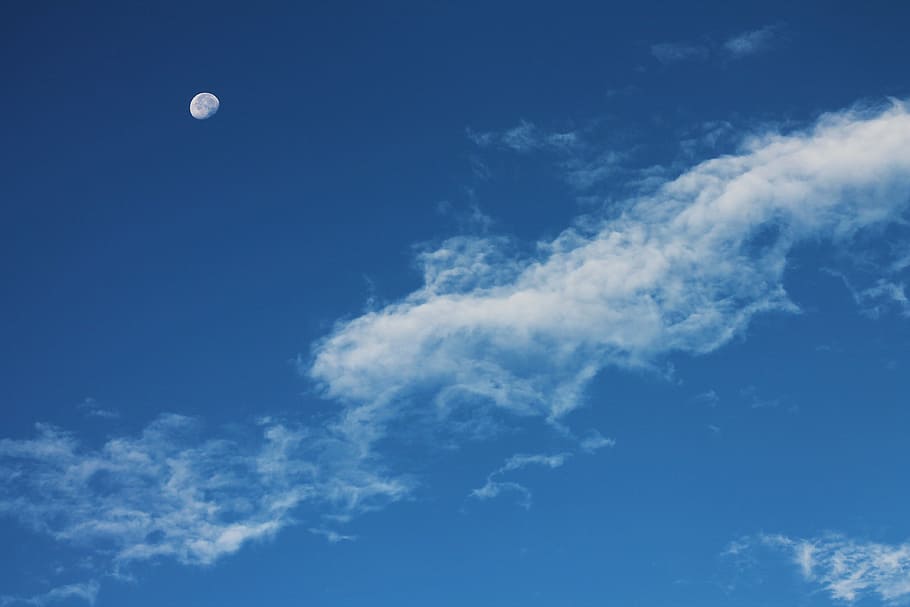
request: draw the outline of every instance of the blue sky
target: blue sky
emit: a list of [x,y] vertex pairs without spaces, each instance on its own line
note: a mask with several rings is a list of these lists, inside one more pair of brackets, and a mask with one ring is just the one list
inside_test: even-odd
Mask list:
[[[0,296],[0,605],[335,605],[750,606],[899,605],[910,601],[910,525],[906,490],[910,247],[910,87],[906,69],[908,8],[898,3],[482,3],[166,4],[98,3],[13,3],[2,9]],[[188,103],[201,90],[218,94],[222,108],[205,122],[190,117]]]

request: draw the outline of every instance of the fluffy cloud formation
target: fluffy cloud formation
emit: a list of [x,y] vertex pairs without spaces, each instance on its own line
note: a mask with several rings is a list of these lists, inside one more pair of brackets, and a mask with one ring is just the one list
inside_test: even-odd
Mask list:
[[[890,603],[910,598],[910,544],[905,543],[894,545],[857,541],[838,535],[834,535],[811,539],[795,539],[778,535],[758,537],[759,544],[787,551],[805,580],[820,585],[835,599],[852,602],[868,595],[877,595],[882,600]],[[755,542],[738,542],[738,549]]]
[[400,301],[342,323],[315,347],[307,374],[322,386],[324,396],[346,403],[337,430],[365,445],[382,435],[389,422],[404,415],[425,414],[441,419],[468,405],[557,421],[580,404],[586,383],[603,367],[652,368],[670,353],[702,354],[714,350],[743,332],[756,313],[798,311],[782,286],[789,254],[798,244],[825,240],[847,248],[858,234],[899,221],[910,203],[910,116],[902,103],[878,112],[846,111],[823,116],[811,128],[787,134],[768,133],[745,140],[738,153],[700,163],[646,195],[629,200],[609,217],[585,217],[551,241],[537,243],[537,253],[523,258],[511,253],[505,240],[457,237],[422,255],[423,285]]
[[270,420],[261,421],[261,436],[250,445],[224,438],[200,439],[196,421],[179,415],[163,415],[145,428],[138,436],[113,438],[96,449],[85,448],[74,436],[49,426],[39,424],[35,438],[20,440],[0,439],[0,513],[59,541],[94,552],[95,557],[108,560],[102,575],[118,575],[133,562],[165,557],[187,564],[206,565],[238,550],[245,543],[266,538],[294,521],[292,512],[305,503],[317,503],[324,509],[346,517],[402,497],[409,490],[406,481],[385,477],[375,466],[353,454],[349,447],[323,433],[289,427]]

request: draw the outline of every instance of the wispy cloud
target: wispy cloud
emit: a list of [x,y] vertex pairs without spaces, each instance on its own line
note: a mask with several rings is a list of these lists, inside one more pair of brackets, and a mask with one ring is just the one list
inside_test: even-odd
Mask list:
[[723,48],[730,57],[737,59],[764,52],[773,48],[780,39],[781,31],[781,26],[771,25],[757,29],[744,32],[730,38],[724,43]]
[[747,402],[751,408],[755,409],[768,408],[775,408],[781,406],[781,400],[777,398],[769,398],[761,396],[755,386],[750,385],[740,390],[740,397]]
[[[36,437],[20,440],[0,439],[0,514],[14,518],[38,532],[88,552],[103,566],[98,575],[119,574],[136,562],[169,557],[185,564],[208,565],[248,543],[272,537],[281,528],[296,522],[295,511],[304,504],[319,505],[319,511],[350,516],[403,497],[410,488],[405,480],[388,476],[349,445],[324,432],[289,426],[272,420],[261,420],[258,437],[242,442],[226,438],[202,438],[198,422],[179,415],[163,415],[137,435],[111,439],[96,449],[86,447],[74,436],[48,425],[38,425]],[[81,585],[67,590],[77,597]]]
[[399,301],[340,324],[314,348],[310,365],[303,370],[322,387],[323,395],[347,404],[338,425],[339,432],[367,443],[382,437],[394,419],[431,415],[439,424],[466,407],[558,420],[581,404],[586,384],[604,367],[658,369],[665,356],[676,352],[698,354],[713,351],[744,332],[755,314],[799,311],[782,286],[791,250],[800,243],[827,240],[843,248],[857,245],[856,235],[898,220],[907,211],[910,182],[910,116],[902,103],[877,112],[852,110],[826,115],[810,128],[789,133],[767,132],[745,140],[737,153],[702,162],[647,194],[619,203],[608,216],[586,216],[554,239],[538,243],[534,255],[515,255],[507,238],[457,236],[420,255],[424,285]]
[[692,401],[699,404],[703,404],[709,407],[716,407],[720,401],[720,397],[714,389],[711,389],[693,396]]
[[840,535],[830,535],[809,539],[793,538],[781,535],[762,535],[754,538],[744,538],[734,543],[737,553],[753,550],[759,547],[768,547],[782,551],[786,554],[805,580],[821,587],[834,599],[850,602],[874,595],[888,604],[895,604],[910,598],[910,543],[888,544],[856,540]]
[[873,284],[863,287],[857,287],[843,272],[827,269],[828,273],[841,279],[859,308],[861,313],[871,318],[877,318],[890,309],[897,308],[903,316],[910,317],[910,300],[907,296],[905,284],[894,276],[901,272],[905,267],[899,259],[886,269],[885,276],[878,277]]
[[[512,481],[502,480],[503,475],[528,467],[540,467],[548,469],[560,468],[573,456],[573,452],[565,451],[554,454],[516,454],[507,459],[504,464],[489,474],[484,485],[470,492],[470,497],[481,500],[488,500],[508,492],[519,494],[519,504],[526,509],[531,508],[532,498],[531,491],[519,483]],[[614,447],[616,443],[614,439],[605,437],[595,430],[590,430],[585,437],[577,441],[577,451],[586,454],[592,454],[604,448]]]
[[697,61],[707,59],[710,55],[709,49],[703,45],[684,43],[675,43],[666,42],[662,43],[653,44],[650,49],[653,57],[663,64],[671,64],[689,61]]
[[500,147],[519,152],[528,152],[541,150],[562,151],[568,151],[579,143],[578,135],[574,131],[556,132],[545,131],[529,121],[521,121],[517,126],[501,132],[478,132],[468,129],[468,138],[480,147]]
[[97,599],[101,584],[94,580],[89,582],[63,585],[52,589],[42,594],[27,597],[7,596],[0,597],[0,607],[20,605],[30,605],[36,607],[41,607],[69,599],[79,599],[93,605]]
[[517,482],[500,480],[503,475],[530,466],[538,466],[551,469],[559,468],[571,457],[571,453],[559,453],[551,455],[533,454],[517,454],[507,459],[503,465],[488,475],[486,482],[482,487],[473,490],[469,495],[475,499],[486,500],[494,498],[506,492],[513,492],[518,493],[520,497],[519,504],[526,509],[531,508],[531,492],[525,487]]
[[664,42],[651,45],[650,50],[653,57],[662,64],[671,65],[686,62],[706,61],[713,58],[741,59],[768,51],[776,47],[782,39],[783,27],[779,25],[769,25],[757,29],[746,31],[730,37],[721,44],[712,41],[694,42]]
[[119,418],[121,414],[117,410],[100,406],[98,402],[93,398],[87,397],[78,405],[78,409],[86,416],[110,420]]
[[[626,155],[614,149],[592,149],[585,140],[587,134],[583,130],[561,131],[549,130],[523,120],[519,125],[508,130],[479,133],[468,129],[468,137],[473,143],[482,148],[499,148],[524,154],[535,152],[545,152],[556,156],[564,181],[578,190],[587,190],[621,173],[621,164]],[[477,174],[474,165],[477,161],[470,158],[473,174]],[[483,179],[488,179],[491,173],[487,170],[483,175]]]
[[579,446],[582,452],[591,454],[603,448],[614,447],[616,443],[615,439],[604,437],[597,430],[592,430],[580,441]]
[[317,528],[310,528],[309,531],[314,534],[324,537],[329,543],[338,543],[348,541],[355,541],[358,536],[352,535],[342,534],[334,530],[319,527]]

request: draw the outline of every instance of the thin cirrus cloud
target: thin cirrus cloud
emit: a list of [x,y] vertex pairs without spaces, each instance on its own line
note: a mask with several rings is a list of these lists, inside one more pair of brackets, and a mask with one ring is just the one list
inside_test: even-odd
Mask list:
[[[171,413],[157,418],[137,436],[117,437],[94,449],[85,447],[72,435],[47,425],[38,425],[36,437],[22,440],[0,439],[0,513],[62,543],[87,551],[99,565],[96,576],[127,577],[132,564],[166,557],[189,565],[207,565],[251,542],[268,538],[284,527],[297,523],[293,514],[308,503],[340,520],[403,497],[409,490],[406,480],[389,477],[331,436],[265,419],[259,421],[259,438],[241,443],[231,438],[201,438],[198,421]],[[93,601],[98,586],[64,586],[43,597],[15,600],[40,605],[66,595]],[[331,542],[345,536],[327,529],[323,533]]]
[[[468,129],[467,134],[468,139],[481,148],[491,148],[527,154],[538,152],[546,152],[559,158],[559,163],[562,168],[562,179],[574,188],[581,190],[588,190],[603,183],[606,179],[618,174],[618,165],[624,159],[624,154],[612,149],[602,150],[592,148],[585,140],[584,133],[574,130],[551,132],[523,119],[517,126],[501,131],[493,131],[481,132]],[[489,170],[485,167],[478,177],[485,180],[490,178]],[[473,158],[472,163],[476,166],[477,160]]]
[[507,459],[503,465],[489,475],[485,483],[482,487],[475,489],[470,493],[470,497],[480,500],[487,500],[492,499],[506,492],[514,492],[519,494],[520,498],[519,504],[527,510],[531,507],[531,493],[526,487],[516,482],[499,480],[504,474],[530,466],[538,466],[553,469],[560,467],[571,457],[571,453],[558,453],[553,455],[533,454],[516,454]]
[[[573,452],[562,452],[551,455],[539,454],[517,454],[510,457],[498,468],[488,475],[484,485],[471,491],[469,497],[480,500],[489,500],[508,492],[518,493],[519,497],[518,504],[528,510],[531,506],[532,495],[529,489],[519,483],[502,479],[503,475],[528,467],[542,467],[548,469],[560,468],[573,456]],[[587,436],[579,441],[579,451],[586,454],[592,454],[603,448],[615,446],[615,440],[602,436],[598,431],[591,431]]]
[[424,284],[399,301],[338,324],[328,336],[315,345],[311,362],[304,370],[320,387],[325,397],[346,403],[335,430],[366,446],[385,434],[388,427],[403,416],[426,415],[441,423],[464,407],[487,408],[521,417],[538,416],[556,422],[582,403],[586,384],[604,367],[655,369],[671,353],[701,354],[713,351],[743,332],[756,314],[799,311],[782,284],[792,249],[801,244],[824,240],[844,247],[857,246],[857,236],[900,221],[910,202],[910,116],[903,102],[879,111],[848,110],[825,115],[808,129],[786,134],[771,132],[746,139],[738,153],[704,161],[645,195],[628,200],[619,211],[604,217],[585,217],[552,240],[539,242],[535,255],[515,256],[501,238],[456,236],[420,256]]
[[781,33],[781,27],[777,26],[766,26],[758,29],[744,32],[727,40],[723,46],[726,53],[733,58],[742,58],[764,52],[771,49],[780,41]]
[[324,537],[328,542],[333,544],[348,541],[354,541],[358,538],[354,535],[349,535],[343,534],[331,529],[319,527],[320,528],[309,528],[311,533]]
[[771,50],[781,42],[783,28],[779,25],[769,25],[760,28],[746,31],[726,39],[722,44],[710,43],[664,42],[651,45],[650,50],[653,57],[662,64],[669,65],[685,62],[698,61],[705,61],[715,56],[736,60],[759,54]]
[[523,120],[516,126],[501,133],[493,132],[478,132],[468,129],[467,135],[470,140],[481,147],[499,147],[518,152],[525,153],[542,150],[563,151],[568,151],[579,144],[579,136],[574,132],[570,131],[553,133],[544,131],[532,123]]
[[658,61],[663,64],[672,64],[687,61],[695,61],[707,59],[710,55],[710,51],[706,46],[694,44],[665,42],[653,44],[650,48],[652,56]]
[[91,604],[95,603],[101,586],[96,579],[86,582],[70,584],[56,587],[42,594],[26,597],[20,597],[6,596],[0,597],[0,607],[4,607],[16,605],[29,605],[35,607],[43,607],[47,605],[70,599],[78,599]]
[[910,598],[910,543],[888,544],[856,540],[842,535],[832,534],[811,539],[793,538],[782,535],[764,535],[735,542],[733,552],[737,553],[762,547],[771,548],[785,553],[797,568],[805,581],[819,586],[835,600],[852,602],[868,597],[876,596],[882,601],[893,604]]
[[893,277],[901,272],[907,266],[900,259],[891,264],[890,272],[885,276],[877,278],[873,285],[861,288],[854,287],[852,280],[842,272],[829,269],[825,270],[833,276],[840,278],[862,313],[873,319],[878,318],[885,312],[892,309],[897,309],[904,317],[910,317],[910,300],[907,296],[905,286],[902,282],[896,281]]

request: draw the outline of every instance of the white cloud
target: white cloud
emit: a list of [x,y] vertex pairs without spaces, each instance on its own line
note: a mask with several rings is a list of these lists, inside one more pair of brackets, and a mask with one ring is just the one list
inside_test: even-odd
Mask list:
[[[517,454],[510,457],[498,468],[488,475],[485,483],[482,487],[472,490],[469,497],[481,500],[488,500],[507,492],[519,493],[519,504],[526,509],[531,508],[532,494],[525,486],[513,481],[505,481],[501,480],[504,475],[531,466],[553,469],[560,468],[573,456],[573,452],[561,452],[549,455],[541,454]],[[578,441],[578,451],[587,454],[592,454],[601,449],[615,446],[615,439],[603,437],[597,430],[592,430],[587,433],[586,437]]]
[[586,453],[591,454],[603,448],[609,447],[613,448],[617,442],[613,439],[602,436],[597,430],[591,430],[586,437],[581,440],[579,446],[581,450]]
[[356,448],[324,432],[286,426],[273,420],[262,420],[260,437],[244,442],[222,438],[202,439],[196,421],[179,415],[163,415],[137,435],[110,439],[97,449],[85,448],[74,436],[47,425],[39,425],[36,437],[22,440],[0,439],[0,513],[55,539],[89,551],[97,560],[106,562],[102,575],[117,574],[135,562],[166,557],[185,564],[207,565],[253,541],[271,537],[283,527],[295,523],[295,510],[304,503],[315,504],[323,511],[349,516],[404,497],[410,488],[406,480],[386,476],[376,464],[361,456]]
[[97,598],[101,585],[95,580],[88,582],[64,585],[52,589],[42,594],[28,597],[0,596],[0,607],[4,607],[16,605],[30,605],[36,607],[40,607],[69,599],[79,599],[93,605]]
[[117,410],[109,408],[104,408],[100,406],[94,398],[87,397],[77,406],[85,416],[111,420],[120,418],[120,414]]
[[775,408],[781,406],[781,400],[776,398],[770,398],[762,397],[755,386],[751,385],[740,390],[740,395],[749,405],[752,409],[771,408]]
[[850,602],[875,594],[884,602],[894,603],[910,598],[910,544],[887,544],[859,541],[839,535],[830,535],[812,539],[796,539],[779,535],[763,535],[753,541],[738,543],[751,546],[756,543],[785,551],[805,580],[819,585],[835,599]]
[[[847,248],[857,234],[899,220],[907,208],[910,191],[910,118],[903,104],[878,113],[847,111],[825,116],[809,129],[787,134],[769,132],[744,142],[738,153],[704,161],[645,195],[620,203],[609,216],[588,216],[524,256],[507,237],[455,237],[418,254],[424,284],[399,301],[338,323],[301,367],[341,409],[323,428],[307,429],[263,419],[258,439],[203,438],[192,419],[164,415],[135,436],[116,437],[93,449],[53,426],[40,426],[34,439],[0,440],[0,512],[62,542],[91,551],[115,573],[139,561],[162,558],[203,566],[294,523],[303,504],[318,505],[320,517],[340,522],[409,494],[410,481],[384,472],[377,446],[395,424],[429,420],[433,427],[478,429],[452,420],[533,417],[549,420],[554,426],[582,403],[586,385],[604,367],[658,369],[669,353],[709,353],[742,333],[756,313],[797,311],[782,285],[792,247],[823,239]],[[530,491],[502,476],[531,465],[557,469],[571,454],[517,455],[503,463],[473,495],[483,500],[512,490],[529,505]],[[500,140],[514,148],[533,146],[533,129],[525,128]],[[612,440],[590,434],[578,447],[586,452],[612,445]],[[313,527],[331,541],[345,536]]]
[[667,42],[654,44],[650,47],[651,53],[660,63],[667,65],[689,61],[705,61],[713,55],[724,55],[733,59],[739,59],[771,50],[781,39],[782,25],[770,25],[756,29],[744,32],[729,38],[721,45],[715,43],[705,44],[700,44],[681,42]]
[[562,151],[569,151],[579,143],[578,135],[572,131],[560,132],[546,132],[530,122],[522,120],[517,126],[502,132],[485,132],[479,133],[468,129],[468,138],[480,147],[500,147],[524,153],[539,150]]
[[552,455],[532,454],[516,454],[507,459],[504,465],[497,472],[502,473],[517,470],[529,466],[539,466],[547,468],[554,469],[562,466],[571,455],[568,453],[560,453]]
[[[506,131],[478,133],[468,129],[468,138],[478,146],[500,148],[527,154],[534,152],[555,152],[559,158],[563,178],[571,186],[579,190],[588,190],[623,172],[620,163],[625,159],[625,155],[616,150],[592,150],[585,144],[584,135],[581,131],[547,131],[527,121],[522,121],[519,125]],[[491,173],[485,165],[483,178],[488,179]],[[471,159],[472,167],[478,160]]]
[[724,49],[732,58],[741,58],[771,49],[780,36],[781,27],[775,26],[766,26],[755,30],[744,32],[727,40],[724,44]]
[[714,389],[711,389],[696,395],[691,399],[698,404],[703,404],[709,407],[716,407],[720,401],[720,397]]
[[524,257],[514,254],[507,239],[458,237],[420,256],[425,284],[398,302],[341,323],[314,348],[311,364],[303,370],[322,387],[323,395],[346,404],[336,431],[365,446],[380,438],[395,419],[429,415],[440,424],[461,407],[486,408],[518,416],[541,416],[555,422],[580,405],[586,384],[604,367],[656,369],[669,353],[704,354],[742,334],[756,313],[799,311],[782,286],[791,250],[799,244],[826,240],[848,248],[859,234],[901,220],[910,196],[910,116],[902,103],[879,112],[846,111],[825,115],[808,129],[785,134],[770,132],[747,139],[736,153],[700,163],[646,195],[630,199],[609,216],[583,218],[552,240],[537,243],[536,253]]
[[311,533],[325,537],[329,543],[338,543],[346,541],[355,541],[358,536],[342,534],[333,530],[320,527],[318,528],[310,528],[309,530]]
[[861,313],[871,318],[878,318],[890,308],[897,308],[903,316],[910,317],[910,301],[907,297],[904,284],[894,279],[894,275],[904,270],[903,260],[899,259],[891,264],[885,271],[886,276],[877,278],[872,285],[861,288],[856,287],[844,273],[828,269],[828,273],[841,279],[859,308]]
[[571,453],[559,453],[554,455],[531,454],[516,454],[507,459],[501,467],[489,474],[485,483],[482,487],[475,489],[470,493],[470,497],[481,500],[492,499],[508,491],[520,494],[519,504],[526,509],[530,509],[532,493],[524,486],[516,482],[498,480],[505,474],[530,466],[539,466],[551,469],[559,468],[571,457]]

